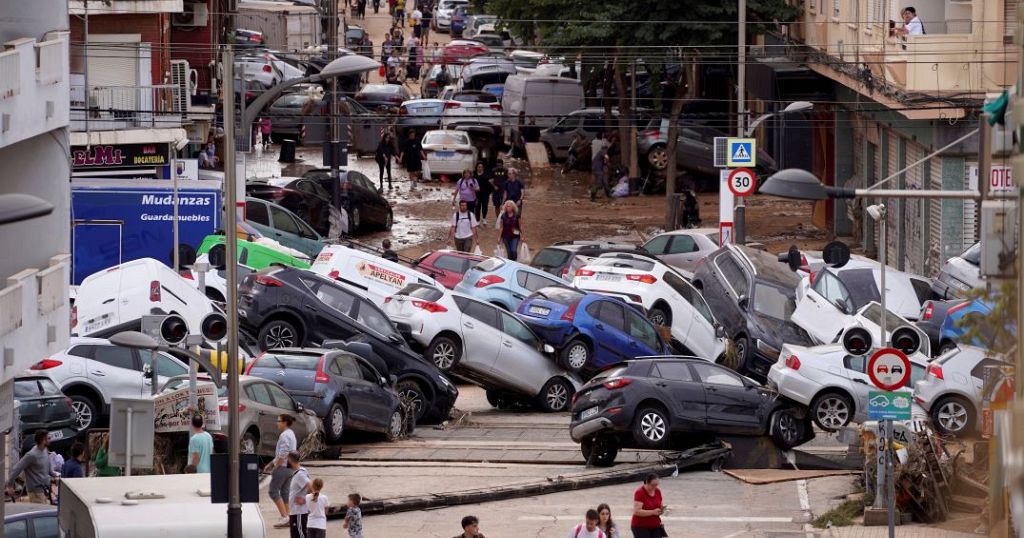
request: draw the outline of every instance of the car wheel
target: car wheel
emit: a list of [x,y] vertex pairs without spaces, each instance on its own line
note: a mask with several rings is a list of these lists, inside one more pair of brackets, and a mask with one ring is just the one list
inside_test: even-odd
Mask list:
[[654,169],[660,171],[667,169],[668,159],[668,154],[666,146],[662,145],[656,145],[649,150],[647,157],[648,164]]
[[612,436],[605,435],[601,436],[596,436],[584,439],[581,443],[581,452],[587,464],[602,467],[611,466],[614,462],[619,449],[617,439]]
[[954,349],[957,349],[958,347],[954,342],[948,341],[942,344],[939,349],[937,356],[941,356]]
[[748,355],[750,352],[749,340],[744,336],[738,336],[734,342],[736,354],[735,368],[737,372],[742,372],[745,370],[748,360]]
[[441,335],[434,338],[427,350],[427,358],[433,362],[437,368],[443,372],[448,372],[457,365],[461,357],[462,350],[460,344],[453,338],[449,336]]
[[385,231],[390,231],[393,226],[393,212],[389,209],[386,215],[384,224],[383,226]]
[[573,372],[577,372],[584,368],[590,361],[590,348],[585,342],[579,339],[575,339],[568,344],[561,352],[561,365],[565,368]]
[[969,432],[972,428],[974,423],[973,410],[968,402],[962,398],[955,396],[950,396],[941,399],[934,404],[931,410],[932,422],[940,434],[958,436]]
[[822,429],[828,431],[836,431],[848,424],[853,419],[853,403],[849,396],[835,392],[828,392],[815,397],[811,404],[810,408],[814,422]]
[[805,439],[806,433],[806,426],[805,422],[799,419],[790,411],[786,410],[776,412],[772,419],[771,432],[771,436],[777,447],[784,450],[787,450],[800,444]]
[[350,219],[349,233],[354,235],[359,229],[361,224],[361,217],[360,212],[358,207],[353,207],[349,213]]
[[539,402],[542,409],[547,412],[561,412],[566,410],[571,402],[572,395],[574,391],[570,383],[562,377],[555,377],[548,381],[540,393],[539,398]]
[[388,441],[395,441],[401,436],[403,425],[403,417],[400,410],[395,410],[392,414],[389,421],[386,437]]
[[324,429],[329,443],[335,444],[340,442],[344,430],[345,410],[343,406],[336,402],[331,405],[331,406],[324,420]]
[[653,306],[649,313],[648,318],[654,325],[665,327],[671,326],[672,321],[671,312],[663,305]]
[[503,400],[498,392],[489,389],[485,391],[487,401],[492,407],[496,408],[500,408],[503,402]]
[[414,381],[410,380],[400,381],[395,387],[400,397],[409,403],[413,408],[413,413],[416,421],[420,421],[426,413],[428,403],[424,392],[420,386]]
[[639,410],[635,416],[633,426],[633,431],[634,439],[638,446],[642,448],[655,449],[661,448],[665,445],[669,432],[669,422],[666,414],[662,409],[655,407],[644,407]]
[[264,350],[289,347],[298,347],[301,343],[298,338],[298,332],[294,325],[287,321],[278,319],[272,321],[262,327],[258,336],[260,349]]
[[242,454],[256,454],[257,448],[257,440],[255,435],[251,432],[247,431],[243,435],[240,445],[240,450]]
[[72,409],[76,414],[77,419],[76,426],[80,431],[86,430],[92,427],[98,419],[98,406],[90,398],[80,395],[70,395]]

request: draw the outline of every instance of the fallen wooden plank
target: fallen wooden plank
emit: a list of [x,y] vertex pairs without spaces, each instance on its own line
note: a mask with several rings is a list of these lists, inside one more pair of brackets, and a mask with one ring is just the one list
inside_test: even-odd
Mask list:
[[859,471],[831,470],[798,470],[776,469],[727,469],[722,472],[746,483],[758,485],[833,476],[854,475]]

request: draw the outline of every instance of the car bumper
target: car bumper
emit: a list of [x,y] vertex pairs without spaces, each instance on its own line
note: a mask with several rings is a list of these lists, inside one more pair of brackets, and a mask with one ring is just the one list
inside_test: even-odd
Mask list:
[[519,315],[518,318],[525,323],[547,343],[556,348],[560,347],[566,343],[571,335],[573,327],[570,323],[559,320],[551,320],[543,318],[533,318],[527,315]]
[[580,442],[585,439],[605,431],[612,430],[614,426],[611,420],[606,417],[597,417],[580,423],[571,427],[570,432],[571,439],[575,442]]
[[456,174],[461,175],[464,169],[473,169],[475,166],[475,158],[471,155],[467,155],[463,158],[457,159],[435,159],[427,158],[427,162],[432,175],[443,174]]
[[35,445],[34,438],[34,432],[38,429],[46,429],[49,433],[51,438],[49,445],[51,450],[63,451],[63,449],[72,445],[81,432],[69,426],[58,428],[48,428],[45,424],[27,425],[22,424],[23,432],[27,432],[22,436],[21,453],[25,453]]
[[790,399],[805,405],[809,405],[814,396],[820,388],[820,385],[812,382],[808,379],[792,369],[781,365],[777,364],[771,367],[767,375],[768,382],[771,387],[776,389],[780,394]]

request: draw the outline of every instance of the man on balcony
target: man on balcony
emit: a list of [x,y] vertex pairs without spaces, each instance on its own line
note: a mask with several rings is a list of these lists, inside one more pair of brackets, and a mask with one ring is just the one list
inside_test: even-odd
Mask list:
[[894,36],[921,35],[926,33],[923,27],[923,24],[917,15],[915,7],[907,6],[901,12],[901,16],[905,22],[904,27],[900,28],[892,28],[890,33]]

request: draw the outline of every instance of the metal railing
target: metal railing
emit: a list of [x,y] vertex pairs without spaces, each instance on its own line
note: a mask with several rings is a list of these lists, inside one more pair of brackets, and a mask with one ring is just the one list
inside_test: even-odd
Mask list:
[[181,88],[175,85],[129,86],[92,86],[87,89],[80,85],[74,85],[70,88],[72,129],[78,131],[88,115],[90,130],[109,130],[129,128],[155,128],[180,126],[182,122],[182,112],[180,108],[180,100],[176,99]]

